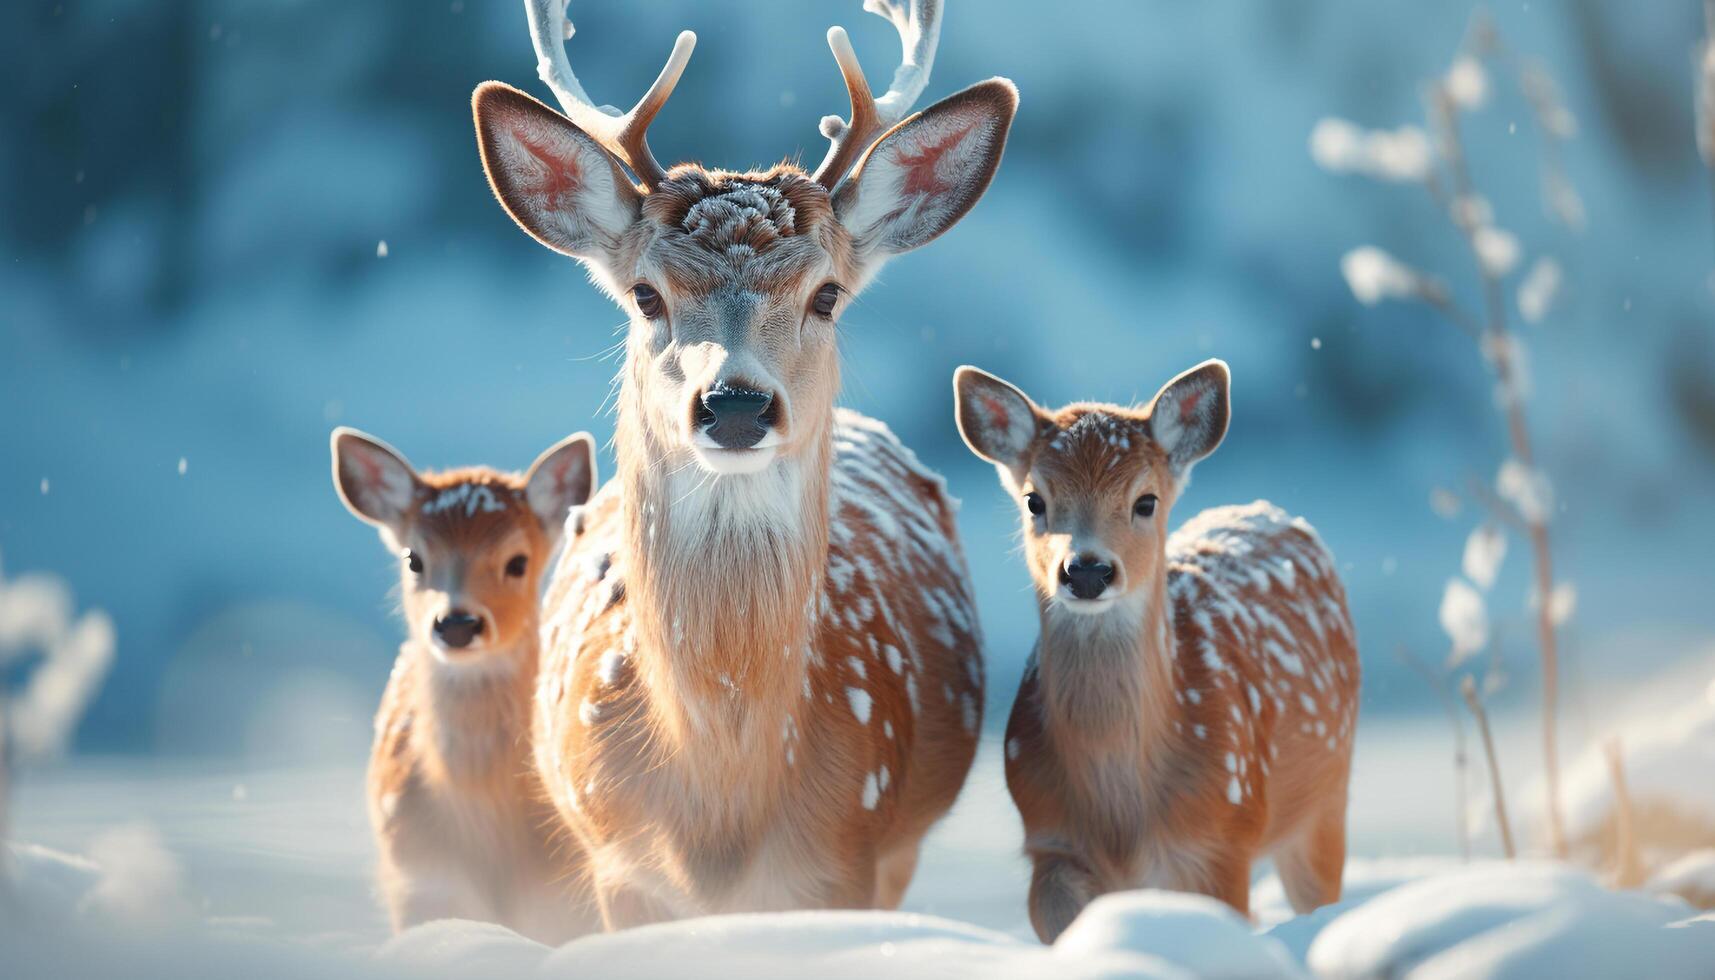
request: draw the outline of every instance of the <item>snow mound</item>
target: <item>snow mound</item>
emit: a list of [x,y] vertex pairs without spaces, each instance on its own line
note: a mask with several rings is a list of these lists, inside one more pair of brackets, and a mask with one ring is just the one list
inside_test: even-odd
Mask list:
[[502,925],[464,920],[439,920],[411,928],[394,937],[376,952],[378,961],[438,975],[471,976],[522,976],[536,971],[552,950],[548,947],[529,939]]
[[658,925],[576,940],[549,956],[542,972],[549,977],[649,978],[679,974],[687,963],[696,963],[701,977],[815,977],[819,980],[842,978],[978,978],[1052,975],[1072,978],[1145,977],[1178,978],[1193,975],[1155,958],[1122,949],[1094,947],[1068,955],[997,932],[930,916],[906,913],[848,912],[792,912],[769,914],[725,915]]
[[1094,980],[1113,978],[1295,978],[1304,976],[1279,942],[1254,934],[1246,922],[1221,903],[1199,896],[1149,891],[1109,895],[1094,902],[1053,947],[937,917],[906,913],[845,911],[723,915],[643,927],[613,934],[588,936],[551,951],[502,927],[450,920],[415,927],[386,944],[377,955],[384,963],[458,977],[535,974],[547,977],[655,978],[682,974],[686,964],[696,964],[698,976],[721,978],[887,978],[891,980],[1055,977]]
[[1672,862],[1655,874],[1644,887],[1646,891],[1659,895],[1674,895],[1701,909],[1715,908],[1715,849],[1703,849],[1691,852]]
[[1391,858],[1348,858],[1344,871],[1341,901],[1300,916],[1294,914],[1277,875],[1272,874],[1258,881],[1252,891],[1252,913],[1258,924],[1265,927],[1267,935],[1281,943],[1298,964],[1305,964],[1311,946],[1323,930],[1334,920],[1380,895],[1406,884],[1467,867],[1455,857],[1445,856]]
[[1558,864],[1488,862],[1398,887],[1333,920],[1311,944],[1307,963],[1316,975],[1334,980],[1365,978],[1515,977],[1700,976],[1715,962],[1715,922],[1686,920],[1690,910],[1680,901],[1606,890],[1591,875]]
[[102,876],[101,868],[92,860],[32,844],[10,843],[4,853],[5,861],[0,868],[0,902],[8,888],[21,899],[31,916],[56,920],[73,916],[85,895],[91,892]]
[[1088,956],[1118,949],[1147,953],[1209,980],[1228,978],[1295,977],[1303,975],[1284,945],[1274,939],[1254,933],[1249,923],[1223,902],[1201,895],[1161,891],[1136,891],[1105,895],[1090,904],[1058,939],[1053,949],[1063,956]]

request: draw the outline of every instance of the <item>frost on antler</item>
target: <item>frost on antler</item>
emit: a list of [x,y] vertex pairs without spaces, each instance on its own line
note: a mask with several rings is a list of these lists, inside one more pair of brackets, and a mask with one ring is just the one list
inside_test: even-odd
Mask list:
[[664,67],[646,92],[628,112],[609,105],[597,105],[586,92],[571,67],[564,45],[576,31],[567,14],[568,0],[525,0],[532,42],[538,58],[538,74],[555,95],[567,117],[625,165],[647,187],[653,188],[666,174],[649,149],[646,136],[648,126],[671,95],[695,48],[696,34],[682,30]]
[[831,115],[822,118],[819,131],[830,141],[829,151],[813,175],[815,180],[832,190],[872,141],[904,119],[927,86],[938,44],[941,16],[941,0],[865,0],[864,9],[890,21],[900,34],[903,55],[887,92],[878,99],[873,94],[843,27],[830,27],[827,38],[846,85],[851,102],[850,120]]

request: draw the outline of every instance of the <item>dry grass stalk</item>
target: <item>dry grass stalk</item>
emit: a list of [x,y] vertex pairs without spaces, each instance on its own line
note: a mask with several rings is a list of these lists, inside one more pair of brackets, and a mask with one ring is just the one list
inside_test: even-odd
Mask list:
[[1625,777],[1622,746],[1619,737],[1613,737],[1604,742],[1604,751],[1614,792],[1615,866],[1613,873],[1613,884],[1620,888],[1634,888],[1643,883],[1644,873],[1637,842],[1635,810]]
[[1396,654],[1403,663],[1422,677],[1444,710],[1454,733],[1454,757],[1455,791],[1454,798],[1455,824],[1461,859],[1468,862],[1471,856],[1467,795],[1469,765],[1466,736],[1460,714],[1443,678],[1402,644],[1396,648]]
[[1466,675],[1461,684],[1461,692],[1476,721],[1485,753],[1489,773],[1497,820],[1505,857],[1509,860],[1516,858],[1516,849],[1507,812],[1502,782],[1490,726],[1474,679]]

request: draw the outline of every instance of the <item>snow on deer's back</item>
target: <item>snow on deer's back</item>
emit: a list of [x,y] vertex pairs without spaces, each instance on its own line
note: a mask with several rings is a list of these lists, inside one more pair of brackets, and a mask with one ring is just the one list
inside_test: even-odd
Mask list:
[[[979,629],[964,560],[954,536],[954,506],[941,482],[880,423],[842,409],[833,428],[826,567],[813,570],[808,643],[774,649],[711,648],[689,676],[670,669],[641,644],[621,546],[624,501],[612,484],[568,524],[568,541],[547,600],[536,724],[537,764],[563,816],[606,860],[605,867],[646,891],[663,917],[742,909],[896,906],[911,876],[920,839],[956,798],[975,753],[984,692]],[[651,693],[688,686],[696,692],[666,708]],[[703,572],[718,591],[720,576],[741,570]]]
[[1143,410],[1084,403],[1046,412],[1001,379],[964,367],[955,378],[960,429],[973,451],[991,461],[1024,510],[1025,554],[1038,590],[1042,632],[1016,699],[1005,742],[1009,788],[1023,818],[1034,874],[1029,900],[1033,925],[1050,941],[1097,895],[1130,887],[1162,887],[1208,893],[1247,913],[1250,868],[1255,858],[1272,851],[1291,903],[1302,912],[1337,899],[1344,858],[1345,805],[1360,674],[1354,632],[1333,560],[1310,525],[1265,502],[1205,510],[1168,537],[1169,515],[1196,462],[1217,448],[1227,429],[1229,376],[1224,364],[1212,360],[1174,379]]

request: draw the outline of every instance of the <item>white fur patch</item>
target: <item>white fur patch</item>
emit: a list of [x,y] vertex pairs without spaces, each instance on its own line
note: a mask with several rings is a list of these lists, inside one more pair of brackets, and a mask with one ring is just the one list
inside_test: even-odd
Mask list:
[[867,724],[870,720],[872,708],[872,700],[870,694],[865,690],[855,687],[848,687],[847,694],[852,712],[860,723]]

